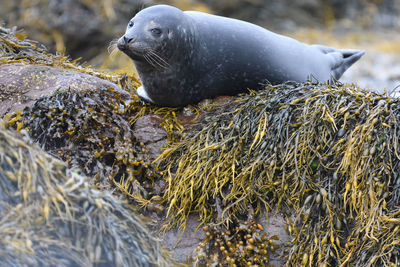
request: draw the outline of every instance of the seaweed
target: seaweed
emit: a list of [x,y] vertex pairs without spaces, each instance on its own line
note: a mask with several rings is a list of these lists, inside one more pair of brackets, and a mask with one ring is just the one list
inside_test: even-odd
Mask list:
[[268,266],[269,259],[268,255],[275,252],[279,245],[274,244],[274,240],[279,240],[279,237],[275,235],[269,238],[261,225],[257,223],[255,219],[250,216],[251,220],[238,223],[236,226],[224,231],[222,227],[216,227],[212,225],[204,226],[205,236],[204,240],[199,245],[196,250],[192,259],[192,264],[196,266],[208,266],[213,265],[224,266],[229,264],[229,266]]
[[[399,100],[362,90],[353,85],[334,84],[330,85],[307,82],[302,84],[290,83],[273,86],[267,86],[265,90],[238,97],[207,115],[183,140],[172,145],[161,154],[158,161],[168,185],[163,200],[168,204],[169,224],[165,227],[178,226],[184,229],[187,216],[194,212],[199,213],[203,224],[224,225],[228,228],[244,218],[249,206],[258,214],[264,209],[269,212],[276,208],[287,215],[287,229],[292,238],[292,246],[287,252],[287,266],[304,266],[361,265],[376,264],[388,266],[399,263],[399,192],[399,142],[398,138],[400,111]],[[289,218],[294,213],[294,219]]]
[[3,265],[22,266],[111,266],[171,266],[172,262],[167,252],[162,249],[159,241],[153,237],[146,228],[142,220],[129,205],[113,196],[110,192],[97,190],[90,184],[90,180],[80,175],[77,169],[69,169],[66,164],[45,153],[38,147],[32,144],[25,132],[22,138],[7,130],[0,120],[0,259]]

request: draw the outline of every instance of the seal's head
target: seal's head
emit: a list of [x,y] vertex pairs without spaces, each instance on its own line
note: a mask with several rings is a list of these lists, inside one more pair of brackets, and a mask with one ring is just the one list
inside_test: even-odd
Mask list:
[[179,47],[177,40],[181,34],[186,31],[179,26],[183,18],[184,14],[181,10],[171,6],[163,5],[157,5],[142,10],[138,13],[129,21],[125,34],[118,40],[117,44],[118,48],[130,57],[137,63],[146,64],[154,68],[167,68],[169,64],[168,62]]

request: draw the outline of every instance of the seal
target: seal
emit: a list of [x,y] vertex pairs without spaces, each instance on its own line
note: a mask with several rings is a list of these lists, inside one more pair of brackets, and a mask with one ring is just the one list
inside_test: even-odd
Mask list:
[[254,24],[238,20],[195,11],[184,11],[168,5],[157,5],[141,10],[129,22],[125,33],[117,42],[117,47],[133,60],[142,84],[137,91],[138,95],[143,99],[157,105],[176,107],[196,103],[206,98],[211,98],[221,95],[234,95],[249,89],[257,90],[265,87],[266,84],[277,84],[289,81],[303,82],[310,79],[325,82],[338,80],[347,69],[363,55],[365,51],[349,49],[337,49],[321,45],[309,45],[288,37],[274,33]]

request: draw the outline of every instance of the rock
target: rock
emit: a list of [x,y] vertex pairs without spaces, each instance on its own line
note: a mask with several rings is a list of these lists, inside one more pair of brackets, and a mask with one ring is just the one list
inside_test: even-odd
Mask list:
[[193,214],[188,217],[188,219],[185,231],[182,234],[182,231],[178,229],[172,229],[168,231],[164,234],[160,234],[159,237],[162,241],[161,241],[163,246],[171,249],[171,255],[177,262],[182,263],[190,259],[194,251],[199,244],[203,239],[205,235],[204,231],[200,227],[198,230],[199,224],[199,217]]
[[22,109],[35,103],[40,97],[50,95],[56,92],[69,91],[88,91],[111,88],[121,93],[127,100],[132,99],[130,95],[115,84],[110,82],[90,75],[69,70],[37,65],[11,64],[0,65],[0,118],[9,112],[14,112],[18,109]]
[[400,6],[399,2],[390,0],[372,2],[365,0],[350,1],[340,0],[332,1],[312,0],[298,1],[294,2],[289,0],[277,1],[271,0],[267,1],[257,0],[238,1],[226,0],[219,1],[205,0],[198,1],[204,3],[217,14],[241,19],[276,30],[294,31],[299,27],[323,27],[343,19],[351,19],[354,25],[366,27],[380,27],[396,29],[399,25],[398,17],[398,13]]
[[[205,233],[202,227],[199,228],[200,220],[197,214],[192,214],[188,217],[185,231],[182,234],[182,231],[177,229],[172,229],[158,236],[161,240],[163,246],[171,249],[171,255],[178,263],[190,262],[191,258],[195,253],[196,249],[203,240],[205,236]],[[282,257],[284,250],[290,247],[287,242],[290,242],[290,237],[284,228],[286,224],[284,215],[272,212],[267,215],[263,211],[259,216],[258,214],[256,221],[262,226],[263,230],[267,235],[268,237],[277,236],[280,240],[274,240],[274,244],[280,247],[273,253],[269,254],[269,263],[273,266],[283,266],[286,262],[284,257]]]
[[139,141],[137,142],[143,143],[146,147],[146,154],[151,160],[155,160],[162,152],[166,145],[167,141],[167,137],[166,132],[159,124],[163,121],[159,116],[153,115],[148,115],[138,119],[135,124],[133,129],[133,133],[134,137]]
[[268,237],[275,236],[279,237],[279,240],[275,240],[273,244],[279,245],[279,247],[274,253],[270,255],[269,259],[270,259],[269,263],[273,266],[283,266],[286,262],[285,258],[282,256],[285,249],[290,248],[289,241],[290,243],[291,239],[284,226],[286,225],[285,216],[279,213],[275,213],[275,211],[271,211],[268,215],[263,212],[257,216],[257,222],[261,224]]

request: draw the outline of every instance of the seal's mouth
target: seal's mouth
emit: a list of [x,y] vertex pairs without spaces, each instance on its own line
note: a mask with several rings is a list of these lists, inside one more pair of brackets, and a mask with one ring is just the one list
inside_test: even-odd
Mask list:
[[147,62],[148,64],[157,69],[169,69],[170,65],[164,56],[160,53],[150,47],[145,43],[136,41],[133,39],[129,39],[124,36],[118,40],[117,45],[118,49],[123,52],[135,61]]
[[124,52],[130,50],[130,45],[131,41],[128,41],[131,40],[131,39],[127,40],[124,36],[122,37],[118,40],[117,45],[118,49]]
[[123,36],[118,40],[117,45],[118,49],[123,52],[127,55],[134,60],[143,60],[143,52],[142,50],[137,48],[134,42],[128,40]]

